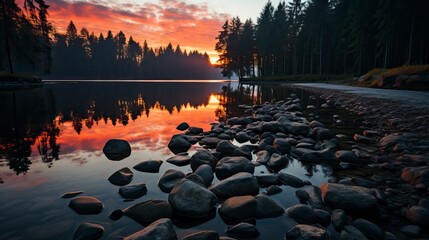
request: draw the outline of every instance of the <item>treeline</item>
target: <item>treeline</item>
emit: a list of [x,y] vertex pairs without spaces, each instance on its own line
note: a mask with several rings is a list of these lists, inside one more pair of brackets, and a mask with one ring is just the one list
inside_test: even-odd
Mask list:
[[139,42],[136,42],[131,35],[128,39],[122,31],[114,35],[110,30],[105,37],[102,32],[98,37],[83,27],[79,32],[73,22],[71,21],[65,34],[55,34],[53,46],[53,66],[51,78],[90,79],[212,79],[220,77],[219,71],[213,68],[207,53],[202,54],[197,51],[192,51],[182,50],[179,45],[173,47],[171,43],[168,46],[155,49],[149,47],[145,40],[142,47]]
[[374,68],[389,68],[404,65],[429,63],[429,20],[426,13],[429,8],[429,0],[312,0],[305,1],[295,0],[288,3],[282,2],[275,9],[270,1],[266,4],[257,20],[255,25],[250,18],[243,23],[238,17],[225,22],[217,38],[216,48],[220,58],[218,62],[224,76],[230,77],[234,74],[240,77],[263,76],[261,77],[284,76],[294,74],[317,74],[321,76],[329,74],[362,74]]
[[73,22],[68,25],[66,34],[58,33],[48,20],[48,11],[49,7],[44,0],[24,0],[24,5],[22,9],[17,5],[15,0],[1,0],[0,5],[0,71],[33,73],[46,76],[43,78],[68,79],[217,79],[221,77],[218,69],[212,68],[208,54],[195,51],[182,50],[179,45],[174,48],[170,43],[167,47],[150,48],[146,41],[142,45],[131,37],[127,38],[122,31],[114,35],[110,30],[105,37],[102,33],[98,37],[83,27],[79,32]]

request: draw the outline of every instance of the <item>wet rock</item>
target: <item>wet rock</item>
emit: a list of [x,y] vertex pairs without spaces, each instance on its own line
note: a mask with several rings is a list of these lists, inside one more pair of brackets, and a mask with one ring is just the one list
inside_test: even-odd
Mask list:
[[247,172],[253,174],[254,172],[255,167],[254,166],[247,158],[243,157],[224,157],[216,164],[215,171],[216,175],[219,180],[222,180],[240,172]]
[[124,216],[124,212],[121,210],[115,210],[109,214],[109,218],[114,221],[116,221],[120,219]]
[[119,188],[119,194],[125,199],[136,199],[146,195],[147,191],[147,188],[145,183],[139,183],[135,184],[126,186],[123,186]]
[[103,208],[103,205],[101,201],[96,198],[87,196],[82,196],[73,199],[70,201],[68,206],[72,209],[77,213],[80,214],[97,214],[101,212]]
[[253,150],[247,146],[243,146],[236,148],[233,153],[233,156],[239,156],[247,158],[248,160],[252,160],[252,155],[251,151]]
[[235,196],[254,195],[258,194],[259,190],[259,186],[256,179],[253,175],[249,173],[245,173],[241,172],[236,174],[217,183],[216,183],[209,188],[214,194],[220,198],[227,198]]
[[172,223],[170,219],[166,218],[162,218],[153,223],[146,227],[144,229],[137,232],[124,238],[123,240],[131,240],[152,239],[173,240],[177,240],[177,236]]
[[285,172],[280,172],[277,176],[279,180],[282,184],[286,185],[296,188],[304,187],[302,186],[308,185],[308,183],[296,177]]
[[256,217],[259,218],[272,218],[281,216],[284,212],[284,209],[276,202],[269,197],[261,194],[255,197],[255,199],[257,203]]
[[282,126],[283,125],[276,121],[271,121],[269,122],[263,122],[261,125],[261,131],[264,132],[268,132],[275,133],[279,132]]
[[170,193],[173,188],[177,182],[178,182],[184,178],[185,178],[185,174],[182,172],[178,170],[173,169],[169,169],[162,175],[158,182],[158,186],[161,190],[162,191],[166,193]]
[[302,224],[298,224],[288,231],[286,235],[286,239],[289,240],[325,240],[326,238],[326,230],[316,227],[309,225]]
[[126,167],[119,170],[114,173],[108,178],[109,182],[113,184],[118,186],[122,186],[126,185],[130,183],[133,177],[133,172],[128,168]]
[[368,189],[363,187],[342,185],[342,184],[329,183],[321,184],[322,195],[325,203],[329,206],[335,209],[339,208],[344,210],[349,213],[357,215],[363,215],[368,214],[372,215],[377,214],[378,210],[377,205],[377,200],[374,196],[372,191]]
[[276,186],[271,186],[266,189],[266,193],[268,196],[276,194],[282,192],[282,189],[280,187]]
[[244,143],[250,140],[251,139],[251,135],[250,137],[246,132],[240,132],[235,135],[235,140],[236,138],[237,142],[242,143]]
[[423,198],[425,199],[420,199],[418,206],[422,207],[427,208],[429,209],[429,199],[427,198]]
[[286,154],[290,152],[291,146],[287,140],[282,138],[276,138],[273,143],[273,147],[278,150],[281,154]]
[[62,195],[61,198],[72,198],[83,193],[83,191],[75,191],[73,192],[68,192]]
[[201,177],[204,180],[205,186],[210,186],[214,178],[214,175],[213,170],[209,165],[205,164],[204,164],[202,165],[201,165],[196,169],[194,173]]
[[262,150],[257,153],[256,154],[257,158],[256,161],[263,164],[268,162],[269,161],[271,156],[269,152],[265,150]]
[[383,148],[390,148],[397,144],[400,144],[405,142],[405,138],[401,135],[396,134],[392,134],[384,137],[379,140],[378,145]]
[[127,208],[123,211],[126,216],[141,224],[145,226],[154,222],[162,218],[169,218],[173,215],[173,210],[169,203],[163,200],[151,199],[131,206]]
[[143,172],[154,173],[158,173],[160,167],[163,162],[162,160],[146,160],[148,161],[144,161],[134,166],[133,168],[138,171]]
[[429,187],[429,166],[423,166],[421,167],[407,167],[403,169],[401,175],[401,179],[411,184],[415,185],[420,184],[424,184]]
[[180,123],[176,128],[177,130],[184,131],[188,129],[190,127],[188,123],[184,122]]
[[247,238],[257,238],[259,235],[260,234],[258,230],[254,225],[247,223],[240,223],[233,226],[228,226],[227,229],[226,234],[231,237],[240,238],[238,239]]
[[291,217],[295,219],[296,221],[300,223],[313,224],[317,222],[317,217],[312,208],[307,205],[300,204],[292,206],[287,209],[286,208],[286,213]]
[[194,172],[200,165],[206,164],[210,166],[210,167],[214,169],[218,161],[216,157],[208,151],[197,151],[191,158],[191,168]]
[[355,227],[367,237],[368,239],[373,240],[383,239],[384,233],[384,232],[380,227],[373,223],[367,220],[360,218],[358,219],[357,219],[351,224]]
[[324,203],[322,199],[322,194],[320,188],[317,187],[312,185],[308,185],[310,186],[306,186],[302,189],[309,193],[309,203],[313,208],[320,209],[325,209],[325,207]]
[[219,211],[220,215],[228,220],[232,220],[239,221],[249,219],[255,217],[257,212],[257,202],[253,196],[248,195],[244,196],[240,196],[234,197],[229,198],[223,202],[221,206]]
[[320,127],[324,127],[324,124],[318,121],[314,121],[316,120],[312,121],[311,121],[309,125],[311,128]]
[[216,148],[216,151],[221,153],[225,156],[232,156],[234,151],[237,147],[238,146],[233,145],[230,141],[226,140],[220,141]]
[[267,163],[269,167],[275,171],[281,170],[282,169],[288,164],[289,160],[286,156],[283,156],[276,153],[273,153],[270,158],[270,159]]
[[191,160],[191,158],[190,156],[176,155],[172,157],[171,157],[168,159],[166,161],[177,166],[184,166],[190,164]]
[[197,135],[202,134],[204,130],[202,129],[204,128],[196,127],[190,127],[186,133],[187,134],[193,135]]
[[417,206],[413,206],[407,210],[406,214],[406,218],[412,222],[413,223],[421,226],[425,226],[429,225],[429,209],[422,207]]
[[168,196],[168,200],[174,211],[176,214],[187,217],[196,218],[207,216],[217,203],[217,196],[207,189],[191,181],[185,179],[177,183]]
[[348,217],[345,211],[341,209],[336,209],[332,212],[331,221],[332,219],[332,223],[335,229],[339,231],[343,229],[347,224],[348,226]]
[[74,235],[74,240],[95,240],[101,238],[104,232],[104,229],[102,225],[91,223],[84,223],[79,226]]
[[374,142],[375,140],[375,139],[360,135],[361,134],[354,134],[354,136],[353,137],[356,142],[363,142],[361,143]]
[[175,154],[186,152],[190,149],[192,145],[186,139],[180,135],[174,135],[170,141],[168,145],[169,150]]
[[190,173],[192,174],[187,174],[185,177],[186,180],[189,180],[205,188],[205,183],[204,179],[203,179],[198,175],[194,173]]
[[317,223],[321,224],[324,227],[328,227],[331,222],[331,215],[329,211],[319,209],[315,209],[314,212],[317,218]]
[[294,122],[292,122],[288,124],[284,124],[285,129],[286,127],[287,132],[292,134],[298,136],[298,135],[305,136],[309,133],[310,129],[311,128],[307,125],[302,123]]
[[205,231],[201,231],[194,233],[188,235],[181,239],[184,240],[219,240],[219,235],[216,231],[210,230],[203,230]]
[[335,154],[337,159],[343,162],[352,163],[361,163],[361,162],[354,152],[352,151],[340,150],[342,151],[337,151]]
[[255,176],[257,180],[259,185],[265,187],[263,186],[267,186],[276,185],[278,182],[278,180],[276,176],[274,175],[258,175],[260,176]]
[[421,227],[416,225],[408,225],[401,228],[400,231],[406,235],[412,238],[418,238],[421,233]]
[[296,195],[300,202],[301,203],[306,203],[310,198],[310,196],[308,192],[304,190],[300,189],[299,189],[295,191],[295,195]]
[[118,139],[111,139],[109,140],[108,140],[103,148],[103,152],[108,159],[110,160],[117,161],[122,160],[131,155],[131,148],[129,143],[127,141]]
[[202,139],[201,138],[201,143],[206,146],[210,148],[216,148],[217,144],[221,141],[219,138],[215,137],[206,137]]
[[353,226],[349,225],[345,226],[343,231],[342,231],[340,235],[340,239],[355,239],[364,240],[368,240],[363,233],[358,230],[358,229]]

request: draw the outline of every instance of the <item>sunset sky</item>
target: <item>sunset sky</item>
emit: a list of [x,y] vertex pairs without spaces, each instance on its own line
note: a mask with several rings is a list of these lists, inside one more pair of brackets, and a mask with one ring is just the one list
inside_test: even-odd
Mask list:
[[[50,20],[59,32],[64,32],[71,19],[79,30],[84,27],[98,35],[102,32],[106,37],[106,31],[111,30],[115,34],[121,30],[126,34],[127,38],[131,35],[137,41],[141,43],[146,39],[150,47],[166,46],[170,42],[175,46],[179,43],[182,49],[195,50],[208,53],[213,63],[218,57],[214,50],[215,38],[224,22],[234,16],[239,16],[242,21],[251,18],[255,22],[267,0],[261,0],[155,0],[46,0],[49,5]],[[279,0],[274,0],[272,5],[277,6]]]

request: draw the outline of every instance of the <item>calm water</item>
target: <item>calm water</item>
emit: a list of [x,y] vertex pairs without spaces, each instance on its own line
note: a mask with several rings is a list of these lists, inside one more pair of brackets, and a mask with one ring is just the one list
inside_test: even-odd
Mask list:
[[[131,168],[142,161],[153,159],[165,160],[173,155],[166,147],[172,135],[180,132],[174,128],[183,121],[209,131],[211,123],[244,114],[237,106],[244,103],[250,104],[282,100],[294,93],[301,97],[304,105],[309,104],[320,106],[321,100],[310,100],[309,93],[280,86],[240,86],[236,83],[216,82],[197,82],[111,82],[107,83],[93,82],[48,82],[41,88],[18,91],[0,91],[1,116],[0,121],[0,176],[4,182],[0,187],[0,239],[72,239],[75,231],[82,222],[100,223],[106,229],[102,239],[120,239],[144,227],[126,217],[114,222],[107,217],[115,209],[123,209],[138,202],[154,199],[167,200],[168,195],[161,192],[157,186],[158,179],[167,169],[176,168],[186,173],[191,171],[189,166],[180,167],[164,162],[159,173],[143,173],[135,171],[132,183],[145,182],[148,188],[148,194],[132,202],[124,202],[118,193],[118,188],[106,180],[112,173],[123,167]],[[98,197],[104,204],[104,210],[98,215],[79,215],[67,206],[70,199],[60,199],[61,195],[71,191],[84,191],[84,195]],[[325,182],[330,175],[330,167],[318,165],[305,165],[293,160],[286,171],[300,178],[309,180],[315,185]],[[258,220],[256,225],[261,233],[260,239],[282,239],[291,223],[290,219],[285,215],[277,218]],[[132,146],[132,155],[120,162],[109,161],[101,151],[106,141],[112,138],[126,139]],[[176,222],[176,228],[179,238],[200,229],[213,229],[224,235],[227,225],[218,216],[203,223]],[[293,188],[282,186],[283,192],[272,197],[285,208],[297,203]],[[328,124],[332,115],[320,111],[321,120]],[[256,167],[255,175],[268,172],[264,167]],[[197,144],[188,152],[192,154],[201,147]],[[338,133],[350,130],[339,127],[334,129]],[[310,177],[306,176],[307,171],[312,171],[314,175]]]

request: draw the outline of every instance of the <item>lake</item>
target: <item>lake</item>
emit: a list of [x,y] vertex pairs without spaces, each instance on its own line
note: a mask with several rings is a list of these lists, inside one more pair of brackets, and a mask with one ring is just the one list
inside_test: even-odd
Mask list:
[[[125,216],[117,221],[110,220],[108,216],[114,210],[123,209],[136,203],[152,199],[167,200],[168,194],[163,193],[157,186],[158,179],[167,169],[177,169],[187,173],[192,172],[190,165],[179,167],[164,161],[174,155],[167,147],[172,136],[181,132],[175,127],[185,120],[190,126],[202,127],[205,131],[210,130],[211,124],[244,114],[241,104],[259,104],[287,99],[292,92],[301,98],[304,110],[308,104],[316,105],[318,112],[318,119],[331,127],[336,134],[352,132],[354,124],[347,124],[348,128],[332,125],[332,114],[317,107],[324,102],[305,91],[278,85],[270,86],[240,85],[236,82],[214,81],[162,82],[158,81],[146,82],[131,81],[123,82],[61,82],[49,81],[39,88],[15,91],[0,91],[1,116],[0,143],[0,176],[4,183],[0,184],[0,239],[72,239],[75,231],[81,223],[90,222],[101,224],[105,230],[103,239],[119,239],[144,228],[140,224]],[[118,193],[118,188],[107,180],[112,173],[124,167],[131,167],[145,160],[164,160],[159,173],[146,173],[135,171],[132,183],[146,183],[148,194],[134,201],[125,202]],[[68,207],[69,199],[61,199],[62,194],[73,191],[85,191],[82,195],[96,197],[104,203],[104,209],[99,215],[79,215]],[[317,186],[327,181],[331,173],[330,166],[304,164],[298,161],[291,161],[286,171]],[[185,222],[175,221],[176,232],[180,238],[198,230],[215,230],[224,236],[227,225],[217,214],[213,218],[200,222]],[[259,239],[283,239],[291,219],[284,215],[280,217],[257,220],[256,225],[261,233]],[[132,148],[131,156],[121,161],[109,161],[102,151],[103,146],[110,139],[123,139],[128,141]],[[282,185],[283,193],[271,196],[285,209],[299,202],[294,193],[296,189]],[[263,165],[255,168],[255,176],[269,172]],[[203,147],[196,144],[187,152],[191,155]],[[243,145],[233,141],[236,146]]]

